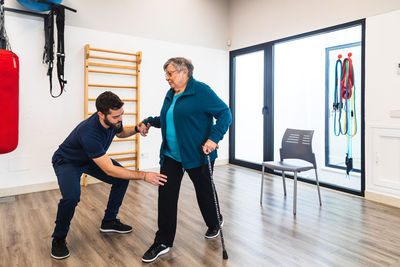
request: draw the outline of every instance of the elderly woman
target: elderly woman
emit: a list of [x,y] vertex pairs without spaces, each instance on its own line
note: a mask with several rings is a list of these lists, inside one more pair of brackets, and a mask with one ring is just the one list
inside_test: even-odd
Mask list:
[[[159,188],[158,207],[158,228],[153,245],[148,249],[142,258],[143,262],[151,262],[155,260],[161,255],[167,253],[173,245],[176,231],[177,217],[177,206],[181,182],[185,169],[194,185],[198,203],[203,218],[208,228],[205,234],[205,238],[213,238],[219,235],[219,229],[216,209],[213,198],[213,194],[209,171],[205,155],[209,153],[213,166],[217,155],[216,147],[228,129],[232,119],[229,108],[215,93],[209,86],[192,78],[194,67],[190,61],[181,57],[169,59],[164,65],[165,76],[170,88],[165,97],[160,116],[145,119],[140,129],[142,135],[146,136],[150,126],[161,128],[162,136],[162,142],[160,152],[161,173],[168,176],[168,181],[164,186]],[[217,120],[213,125],[213,118]]]

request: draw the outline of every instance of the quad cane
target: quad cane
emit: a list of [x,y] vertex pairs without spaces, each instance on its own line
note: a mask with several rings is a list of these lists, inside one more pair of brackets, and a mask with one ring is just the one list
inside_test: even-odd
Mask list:
[[226,250],[225,247],[223,234],[221,224],[221,218],[219,204],[217,200],[217,195],[214,182],[213,181],[213,173],[209,154],[206,155],[208,162],[208,166],[210,174],[210,179],[212,187],[214,202],[216,209],[217,216],[219,229],[220,231],[221,241],[223,253],[223,259],[228,259],[228,255]]

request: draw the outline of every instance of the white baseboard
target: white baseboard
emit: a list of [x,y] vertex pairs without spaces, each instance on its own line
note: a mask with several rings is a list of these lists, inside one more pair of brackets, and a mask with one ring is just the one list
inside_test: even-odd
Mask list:
[[[51,182],[28,185],[14,187],[6,188],[0,188],[0,197],[6,197],[24,194],[37,192],[50,190],[59,189],[58,183],[57,181],[53,181]],[[101,182],[101,181],[92,177],[88,176],[88,184],[91,184]]]
[[57,181],[52,181],[54,182],[51,182],[36,184],[20,186],[7,188],[0,188],[0,197],[5,197],[30,193],[56,189],[58,188],[58,184]]
[[215,164],[213,165],[217,166],[220,166],[229,164],[229,159],[216,159]]
[[[0,188],[0,197],[6,197],[24,194],[43,191],[50,190],[59,189],[57,181],[53,181],[51,182],[36,184],[28,185],[6,188]],[[219,166],[228,164],[230,160],[226,159],[217,159],[215,162],[215,166]],[[88,176],[88,184],[98,183],[102,181],[97,179],[90,176]],[[147,169],[149,170],[142,170],[145,171],[151,171],[158,172],[160,168],[156,167],[158,168]],[[81,183],[82,181],[84,179],[81,179]]]
[[400,208],[400,198],[398,198],[391,196],[381,194],[373,192],[367,191],[365,191],[365,199],[371,200],[377,202],[392,206]]

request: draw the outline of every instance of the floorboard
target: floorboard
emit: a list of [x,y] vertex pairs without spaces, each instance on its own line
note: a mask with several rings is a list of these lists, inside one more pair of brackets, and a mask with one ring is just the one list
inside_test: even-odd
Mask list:
[[263,207],[259,205],[260,191],[260,172],[231,165],[215,167],[214,178],[225,223],[223,229],[229,260],[222,260],[221,244],[219,238],[210,240],[204,238],[206,227],[199,211],[192,183],[186,175],[183,180],[179,202],[178,225],[174,246],[168,254],[161,256],[155,263],[146,264],[141,262],[141,256],[152,243],[156,229],[157,213],[157,189],[148,183],[133,181],[131,182],[119,214],[121,220],[132,225],[134,229],[132,233],[123,235],[99,233],[99,228],[106,204],[110,186],[103,183],[91,184],[82,189],[81,201],[76,210],[67,240],[71,256],[64,260],[55,260],[50,257],[51,241],[50,236],[54,227],[57,206],[60,196],[59,190],[54,190],[16,196],[15,200],[0,202],[0,266],[161,266],[320,266],[400,266],[400,209],[366,200],[362,198],[322,188],[322,208],[318,203],[318,195],[315,185],[298,182],[297,216],[292,215],[293,195],[293,180],[287,179],[287,198],[284,197],[281,177],[268,175],[264,182]]

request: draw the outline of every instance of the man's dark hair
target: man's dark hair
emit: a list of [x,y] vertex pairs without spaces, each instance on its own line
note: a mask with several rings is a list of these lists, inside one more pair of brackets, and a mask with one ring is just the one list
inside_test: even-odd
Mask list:
[[110,109],[115,110],[120,109],[124,104],[117,95],[113,93],[110,91],[105,91],[97,97],[96,102],[96,109],[105,115],[110,114]]

